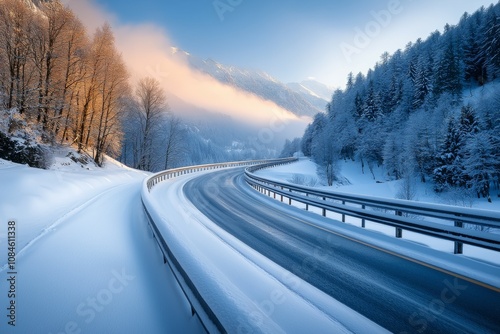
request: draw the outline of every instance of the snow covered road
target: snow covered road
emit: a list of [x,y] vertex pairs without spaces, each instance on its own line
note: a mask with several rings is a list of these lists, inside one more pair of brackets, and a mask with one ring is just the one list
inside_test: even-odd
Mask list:
[[[287,211],[288,207],[284,206],[280,209],[257,198],[261,194],[251,194],[244,182],[241,169],[212,173],[195,179],[185,185],[186,195],[202,213],[225,230],[270,259],[341,302],[393,332],[451,332],[500,332],[498,317],[500,310],[499,293],[479,285],[387,253],[312,226],[297,216],[298,209]],[[317,216],[311,215],[316,221]]]
[[[61,193],[57,194],[58,201],[52,201],[50,195],[45,198],[47,210],[42,206],[23,207],[22,197],[16,203],[4,197],[2,204],[2,220],[7,212],[11,218],[16,218],[19,247],[25,250],[16,259],[16,327],[7,324],[7,285],[3,284],[8,276],[4,269],[0,274],[2,281],[0,295],[1,313],[0,333],[158,333],[201,332],[200,324],[191,315],[189,307],[183,298],[181,292],[163,263],[161,255],[149,229],[141,206],[140,189],[144,175],[128,176],[118,182],[116,173],[109,173],[107,181],[90,200],[84,195],[77,196],[67,208],[74,208],[65,214],[59,209],[62,197],[75,195],[70,191],[63,192],[64,184],[54,185]],[[21,166],[2,170],[4,184],[8,183],[7,172],[15,173],[17,185],[33,180],[33,175],[51,180],[52,171],[33,170]],[[58,219],[47,228],[34,220],[38,216],[43,222],[45,217],[51,217],[50,209],[54,210]],[[18,191],[26,195],[30,190],[11,188],[12,192]],[[50,187],[40,178],[36,184]],[[85,181],[90,182],[93,178],[90,174]],[[17,210],[7,211],[8,206]],[[4,233],[6,221],[2,221]],[[3,241],[0,247],[6,247]]]

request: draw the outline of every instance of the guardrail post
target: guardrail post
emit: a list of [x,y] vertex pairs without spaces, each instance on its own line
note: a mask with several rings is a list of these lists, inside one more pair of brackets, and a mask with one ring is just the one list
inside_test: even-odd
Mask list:
[[[365,220],[363,217],[361,221],[362,228],[365,228]],[[362,205],[362,209],[365,210],[365,205]]]
[[[345,214],[342,214],[342,222],[345,223]],[[342,204],[344,205],[347,203],[344,201],[342,201]]]
[[[322,210],[322,216],[325,217],[326,217],[326,210],[324,207]],[[322,197],[323,201],[326,201],[326,197]]]
[[402,229],[398,227],[396,227],[396,231],[395,236],[397,238],[402,238]]
[[[463,243],[458,241],[455,241],[454,244],[454,254],[463,254]],[[459,227],[461,228],[463,227],[463,223],[460,221],[455,221],[454,224],[455,227]]]
[[[402,238],[402,229],[398,227],[396,227],[395,236],[397,238]],[[402,216],[403,215],[401,211],[396,211],[396,215],[398,216]]]

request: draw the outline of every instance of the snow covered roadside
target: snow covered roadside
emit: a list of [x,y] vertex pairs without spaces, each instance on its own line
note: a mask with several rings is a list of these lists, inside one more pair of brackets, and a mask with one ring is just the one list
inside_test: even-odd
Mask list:
[[[297,181],[307,186],[313,186],[321,189],[338,191],[344,193],[365,195],[391,199],[395,199],[400,188],[402,180],[389,180],[382,168],[374,167],[372,174],[366,166],[363,174],[360,163],[351,161],[342,161],[339,165],[342,184],[334,184],[332,187],[322,186],[316,170],[316,164],[308,158],[302,158],[296,163],[256,171],[256,175],[271,179],[293,183]],[[457,205],[489,210],[500,211],[500,197],[492,196],[493,203],[488,203],[487,199],[463,198],[452,198],[446,195],[440,196],[433,191],[431,184],[424,184],[420,182],[415,183],[416,192],[414,200],[418,201],[450,205]]]
[[[104,169],[90,171],[78,166],[67,166],[58,170],[43,170],[0,160],[0,224],[6,224],[8,220],[16,221],[20,231],[17,235],[17,244],[18,254],[22,254],[24,248],[34,243],[39,239],[55,230],[59,224],[72,216],[76,216],[89,205],[97,200],[96,196],[117,186],[136,180],[141,180],[148,174],[132,170],[122,168],[111,163]],[[4,225],[0,230],[0,245],[7,241],[7,231]],[[0,270],[6,263],[7,255],[3,250],[0,254]]]
[[[182,294],[162,260],[161,254],[150,231],[141,205],[140,190],[145,174],[139,172],[111,166],[102,170],[88,171],[82,168],[67,172],[38,170],[0,160],[0,182],[2,189],[0,196],[2,264],[6,262],[6,238],[7,222],[13,218],[16,223],[17,255],[15,259],[15,275],[8,274],[12,269],[4,267],[0,272],[2,283],[14,275],[14,284],[0,284],[0,306],[1,310],[0,333],[156,333],[201,332],[200,324],[191,315],[189,307],[182,298]],[[8,310],[13,300],[15,307],[15,327],[8,324],[12,312]],[[8,291],[14,289],[15,297]]]
[[220,228],[203,215],[186,198],[183,192],[183,185],[190,180],[206,172],[199,172],[163,182],[153,188],[150,194],[144,184],[143,197],[148,208],[159,229],[172,251],[200,292],[210,303],[211,307],[228,332],[233,333],[266,332],[271,333],[310,333],[386,332],[385,330],[277,265]]
[[[296,202],[291,206],[285,205],[273,199],[258,193],[252,189],[253,194],[275,206],[277,210],[289,210],[306,220],[337,233],[408,257],[485,283],[500,288],[500,258],[497,252],[466,245],[464,245],[464,255],[453,255],[453,242],[434,238],[411,232],[403,231],[403,239],[395,239],[394,234],[394,228],[387,226],[366,221],[366,229],[360,228],[360,220],[347,217],[346,223],[340,223],[340,216],[333,213],[326,213],[330,219],[322,217],[320,209],[310,208],[310,211],[320,214],[315,217],[304,211],[306,206]],[[295,174],[304,175],[305,180],[315,177],[315,164],[307,159],[303,159],[298,162],[288,165],[265,169],[255,172],[259,176],[290,183]],[[352,177],[355,173],[351,172],[351,180],[358,184],[358,189],[369,188],[368,195],[377,196],[377,190],[381,191],[378,197],[395,198],[386,194],[391,194],[392,187],[387,184],[375,184],[373,179],[369,182],[360,178]],[[350,186],[343,186],[334,190],[349,193]],[[332,189],[327,187],[323,189]]]

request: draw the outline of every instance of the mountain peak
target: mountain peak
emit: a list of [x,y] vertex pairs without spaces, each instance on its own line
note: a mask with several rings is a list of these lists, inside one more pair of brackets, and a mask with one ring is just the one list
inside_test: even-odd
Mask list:
[[331,93],[327,86],[315,81],[305,80],[303,86],[286,85],[266,72],[261,70],[244,69],[236,66],[231,66],[222,64],[210,58],[204,60],[172,46],[171,50],[173,56],[183,60],[190,68],[210,76],[223,84],[228,85],[257,96],[261,98],[275,103],[281,107],[299,116],[311,116],[319,112],[323,112],[328,101],[331,97]]
[[333,93],[334,89],[312,78],[307,78],[309,79],[304,80],[299,83],[289,83],[288,86],[293,89],[300,91],[304,93],[307,93],[327,101],[330,101]]

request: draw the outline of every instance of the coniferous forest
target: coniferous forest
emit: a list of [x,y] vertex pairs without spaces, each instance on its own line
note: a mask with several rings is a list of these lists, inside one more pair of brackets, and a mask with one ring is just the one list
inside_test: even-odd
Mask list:
[[464,14],[457,26],[446,25],[443,32],[436,31],[425,40],[408,43],[404,50],[399,50],[392,54],[384,53],[378,63],[365,74],[349,74],[345,90],[336,90],[324,113],[317,114],[306,130],[302,139],[302,151],[319,165],[319,172],[330,186],[338,176],[338,162],[343,159],[358,160],[365,173],[373,172],[374,166],[382,166],[391,179],[415,178],[423,182],[433,182],[435,191],[439,192],[450,189],[462,189],[480,197],[489,198],[494,188],[498,189],[500,178],[500,2],[494,6],[482,8],[473,14]]

